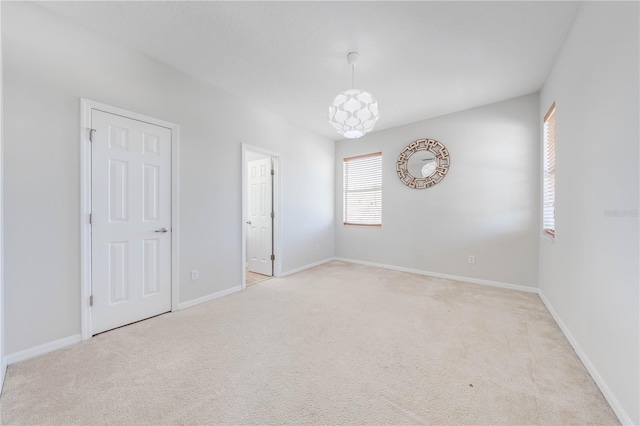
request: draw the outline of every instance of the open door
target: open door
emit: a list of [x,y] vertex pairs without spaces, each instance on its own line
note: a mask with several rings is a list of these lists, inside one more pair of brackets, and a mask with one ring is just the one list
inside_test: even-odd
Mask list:
[[271,157],[259,159],[247,162],[247,253],[248,271],[268,276],[273,276],[274,268],[273,234],[274,226],[273,193],[273,184],[274,176],[273,161]]

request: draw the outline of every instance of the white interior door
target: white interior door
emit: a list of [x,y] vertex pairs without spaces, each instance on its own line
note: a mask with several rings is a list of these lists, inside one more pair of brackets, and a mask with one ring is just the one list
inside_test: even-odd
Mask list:
[[247,165],[248,198],[247,202],[249,231],[248,236],[248,257],[249,271],[271,276],[273,271],[272,251],[273,225],[271,213],[272,213],[272,162],[271,158],[249,161]]
[[171,131],[166,128],[92,109],[91,124],[93,129],[92,156],[92,251],[91,274],[93,303],[92,308],[92,334],[98,333],[172,310],[171,309]]

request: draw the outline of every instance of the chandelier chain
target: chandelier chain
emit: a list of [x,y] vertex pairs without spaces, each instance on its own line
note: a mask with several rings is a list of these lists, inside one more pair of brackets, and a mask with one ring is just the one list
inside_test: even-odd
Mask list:
[[355,64],[353,64],[351,65],[352,69],[352,89],[355,89]]

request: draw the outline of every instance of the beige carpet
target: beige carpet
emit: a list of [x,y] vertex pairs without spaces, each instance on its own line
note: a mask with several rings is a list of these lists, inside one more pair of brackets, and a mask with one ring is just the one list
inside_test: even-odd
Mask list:
[[271,276],[264,275],[257,273],[252,272],[247,270],[246,273],[246,286],[252,285],[272,278]]
[[232,295],[176,313],[167,314],[97,336],[87,342],[10,366],[0,402],[4,424],[496,424],[617,424],[617,419],[537,295],[427,277],[357,265],[334,262],[282,279],[274,278]]

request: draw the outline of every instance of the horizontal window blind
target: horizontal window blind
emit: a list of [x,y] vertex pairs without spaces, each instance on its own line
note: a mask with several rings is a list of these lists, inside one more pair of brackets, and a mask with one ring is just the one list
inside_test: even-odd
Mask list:
[[382,226],[382,153],[378,152],[361,156],[346,158],[343,161],[344,202],[343,221],[345,225]]
[[556,134],[555,117],[555,101],[544,118],[544,154],[543,177],[543,232],[553,238],[555,235],[555,180],[556,176],[555,157],[555,138]]

